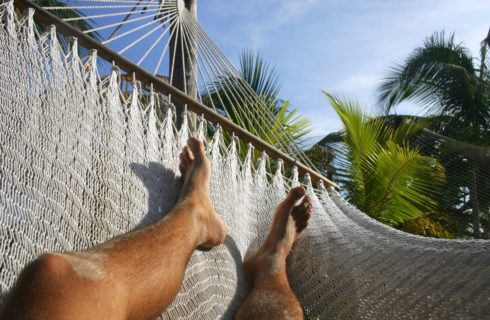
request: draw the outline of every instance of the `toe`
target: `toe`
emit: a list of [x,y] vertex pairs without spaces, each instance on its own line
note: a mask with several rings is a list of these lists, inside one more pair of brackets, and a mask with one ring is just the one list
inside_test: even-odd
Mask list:
[[300,198],[304,196],[306,192],[304,188],[300,186],[298,187],[292,188],[288,193],[288,194],[285,201],[291,205],[294,205]]
[[302,203],[298,205],[297,205],[292,208],[291,214],[295,220],[299,218],[304,214],[305,208]]
[[190,163],[194,158],[193,154],[191,150],[188,146],[184,146],[182,153],[187,163]]
[[301,203],[293,208],[291,214],[295,223],[295,226],[298,233],[302,232],[307,226],[310,218],[311,217],[312,209],[311,202],[310,198],[306,195]]
[[311,213],[304,211],[306,212],[302,212],[302,214],[297,216],[296,218],[293,217],[294,220],[296,224],[302,224],[304,222],[308,222],[311,216]]
[[307,227],[308,223],[307,221],[302,221],[304,222],[298,223],[295,224],[297,233],[300,233]]
[[[185,169],[189,167],[190,163],[190,161],[187,157],[183,151],[179,156],[179,169],[182,168],[185,172]],[[179,171],[183,172],[182,170]]]
[[292,213],[293,219],[294,220],[296,225],[302,224],[303,222],[307,222],[310,218],[311,217],[311,213],[305,209],[300,208],[300,209],[295,212]]
[[310,199],[308,195],[305,195],[305,196],[301,202],[300,204],[296,205],[293,209],[292,213],[293,217],[299,217],[304,215],[310,211],[311,211],[311,204]]
[[205,150],[203,141],[192,137],[188,139],[187,144],[187,145],[190,149],[190,150],[194,155],[194,156],[199,158],[202,159],[206,158]]

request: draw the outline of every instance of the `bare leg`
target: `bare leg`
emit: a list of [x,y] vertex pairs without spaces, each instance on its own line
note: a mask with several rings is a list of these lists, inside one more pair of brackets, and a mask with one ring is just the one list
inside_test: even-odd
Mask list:
[[54,253],[44,255],[32,262],[21,274],[5,305],[4,311],[0,313],[0,319],[147,319],[155,318],[172,300],[178,292],[184,275],[184,270],[194,250],[199,246],[210,248],[221,244],[226,236],[226,227],[221,219],[215,212],[209,196],[210,163],[204,152],[204,147],[201,141],[191,138],[180,156],[180,167],[184,183],[178,203],[169,216],[150,226],[120,237],[87,251],[58,254]]
[[[286,199],[277,207],[271,230],[264,242],[255,254],[247,258],[244,263],[245,275],[252,289],[237,313],[236,319],[304,319],[302,307],[294,294],[288,282],[286,270],[286,259],[294,242],[298,237],[301,231],[305,229],[311,214],[311,205],[310,200],[301,186],[291,190]],[[299,206],[294,204],[304,196]]]

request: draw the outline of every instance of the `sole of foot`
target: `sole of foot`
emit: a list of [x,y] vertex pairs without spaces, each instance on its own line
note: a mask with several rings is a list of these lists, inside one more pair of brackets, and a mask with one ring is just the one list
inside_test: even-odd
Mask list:
[[286,198],[277,206],[273,219],[271,229],[267,237],[256,253],[246,258],[244,264],[245,274],[250,284],[254,284],[253,283],[260,270],[272,270],[278,265],[280,266],[285,265],[285,261],[295,241],[298,239],[302,232],[307,226],[312,213],[312,207],[311,200],[303,187],[297,187],[290,190]]

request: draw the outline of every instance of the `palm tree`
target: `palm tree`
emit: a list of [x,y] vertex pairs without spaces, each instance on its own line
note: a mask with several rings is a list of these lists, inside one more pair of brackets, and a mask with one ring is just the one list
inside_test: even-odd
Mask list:
[[[279,149],[286,151],[293,155],[296,150],[306,142],[306,136],[311,130],[310,121],[299,115],[297,109],[290,109],[290,103],[279,98],[280,85],[278,76],[274,68],[269,65],[259,54],[244,50],[240,57],[240,77],[230,75],[221,77],[212,83],[208,84],[208,93],[202,95],[204,104],[214,106],[223,114],[229,118],[235,123]],[[245,87],[250,88],[249,92],[243,89]],[[284,145],[285,141],[288,145]]]
[[[388,76],[381,84],[378,89],[378,100],[386,113],[392,111],[396,105],[403,101],[411,100],[419,104],[429,112],[439,117],[439,122],[432,127],[445,136],[476,145],[490,145],[490,74],[487,56],[487,48],[490,42],[490,34],[482,43],[480,66],[475,66],[475,60],[464,46],[455,42],[453,33],[448,38],[443,31],[435,33],[426,39],[423,46],[415,49],[404,63],[393,67]],[[480,173],[483,169],[469,157],[467,173],[465,184],[459,189],[469,189],[471,208],[473,219],[473,234],[477,239],[481,236],[480,231],[481,207],[478,202],[479,195],[482,195],[480,178]]]
[[356,102],[344,101],[325,93],[331,105],[339,116],[344,126],[344,130],[340,133],[335,133],[324,138],[320,143],[329,145],[336,150],[337,156],[334,162],[336,171],[336,180],[345,190],[347,200],[374,218],[392,226],[399,227],[409,221],[433,212],[438,204],[435,200],[438,189],[444,178],[444,171],[440,164],[432,158],[424,156],[417,150],[409,147],[409,139],[421,130],[427,124],[414,118],[406,118],[395,126],[388,124],[384,118],[373,118],[362,111]]
[[[489,85],[490,77],[487,61],[482,61],[480,67],[474,66],[474,59],[466,48],[455,42],[453,33],[447,38],[444,32],[437,32],[427,38],[423,46],[415,49],[404,63],[393,67],[388,76],[378,88],[378,99],[385,112],[389,113],[396,105],[403,101],[410,100],[415,101],[432,113],[451,117],[445,128],[448,137],[457,130],[459,139],[472,142],[487,138],[484,134],[490,125],[490,89]],[[482,54],[485,55],[486,51],[482,49]]]

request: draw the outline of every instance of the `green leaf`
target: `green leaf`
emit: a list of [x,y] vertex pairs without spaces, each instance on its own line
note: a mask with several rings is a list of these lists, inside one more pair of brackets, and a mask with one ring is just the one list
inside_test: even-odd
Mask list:
[[416,149],[409,148],[408,137],[420,132],[430,121],[407,117],[401,119],[397,119],[396,124],[383,117],[374,118],[361,111],[360,106],[356,102],[342,100],[324,92],[333,108],[339,116],[344,126],[343,135],[343,147],[336,148],[335,170],[337,181],[345,188],[348,200],[373,217],[390,225],[397,226],[411,220],[433,212],[437,206],[437,196],[444,178],[444,171],[442,166],[434,159],[423,155]]

